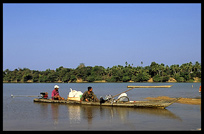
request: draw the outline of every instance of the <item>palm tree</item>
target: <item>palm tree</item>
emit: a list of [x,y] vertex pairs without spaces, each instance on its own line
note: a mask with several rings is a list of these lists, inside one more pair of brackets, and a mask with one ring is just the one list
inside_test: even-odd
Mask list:
[[150,73],[151,71],[151,75],[155,76],[155,74],[158,75],[159,66],[156,62],[152,62],[150,66],[150,71],[151,69]]
[[195,73],[200,72],[201,72],[201,66],[199,62],[197,60],[194,66],[193,64],[193,70]]

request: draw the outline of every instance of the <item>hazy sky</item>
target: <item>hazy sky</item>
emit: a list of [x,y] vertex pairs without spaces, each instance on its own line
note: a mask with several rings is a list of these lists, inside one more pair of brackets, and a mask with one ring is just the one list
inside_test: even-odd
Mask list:
[[153,61],[167,65],[188,63],[189,62],[195,63],[196,61],[201,62],[201,4],[3,4],[3,70],[8,69],[12,70],[25,67],[34,70],[38,70],[55,69],[61,66],[68,68],[76,68],[81,62],[88,66],[93,66],[97,65],[107,67],[111,67],[115,65],[121,65],[125,66],[126,61],[134,66],[139,66],[142,60],[144,66],[150,65]]

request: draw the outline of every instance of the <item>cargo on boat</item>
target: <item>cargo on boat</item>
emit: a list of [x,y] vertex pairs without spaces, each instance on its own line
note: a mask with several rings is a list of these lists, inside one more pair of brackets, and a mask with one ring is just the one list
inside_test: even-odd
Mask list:
[[161,86],[127,86],[127,88],[169,88],[173,86],[174,85],[165,85]]
[[142,101],[127,101],[121,102],[123,101],[119,102],[107,102],[103,103],[97,102],[89,102],[81,101],[65,100],[55,100],[49,99],[38,98],[34,99],[34,102],[43,103],[53,103],[66,104],[81,105],[98,106],[103,106],[120,107],[124,107],[141,108],[161,108],[163,109],[172,104],[178,100],[181,98],[175,98],[175,99],[170,101],[164,100],[158,100]]

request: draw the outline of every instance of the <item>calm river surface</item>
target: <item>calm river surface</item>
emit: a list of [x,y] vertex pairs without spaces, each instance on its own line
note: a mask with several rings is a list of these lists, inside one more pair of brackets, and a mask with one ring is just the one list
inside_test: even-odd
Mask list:
[[108,94],[115,95],[126,90],[128,85],[174,85],[170,88],[137,88],[127,92],[128,96],[131,100],[143,100],[147,97],[167,96],[172,97],[179,97],[200,98],[201,96],[198,92],[201,83],[24,83],[11,83],[13,84],[3,83],[3,130],[79,130],[196,130],[201,128],[201,105],[190,105],[175,103],[164,109],[150,109],[128,108],[111,107],[89,106],[80,106],[61,104],[33,103],[33,97],[17,97],[11,98],[11,94],[16,95],[40,95],[40,92],[48,92],[48,96],[50,97],[55,84],[60,86],[59,90],[61,97],[67,98],[68,93],[70,92],[70,88],[84,92],[87,91],[87,86],[92,86],[94,92],[98,97],[108,95]]

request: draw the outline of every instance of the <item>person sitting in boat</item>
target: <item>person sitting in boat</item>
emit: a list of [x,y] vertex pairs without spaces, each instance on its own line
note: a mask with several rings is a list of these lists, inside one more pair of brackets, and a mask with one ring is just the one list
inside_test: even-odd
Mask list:
[[88,91],[85,91],[82,96],[81,99],[81,101],[92,102],[98,102],[99,101],[96,96],[92,90],[93,90],[92,87],[88,87]]
[[54,89],[52,92],[52,96],[51,96],[53,100],[64,100],[64,98],[59,95],[59,90],[58,92],[59,87],[60,86],[56,85],[55,84]]

